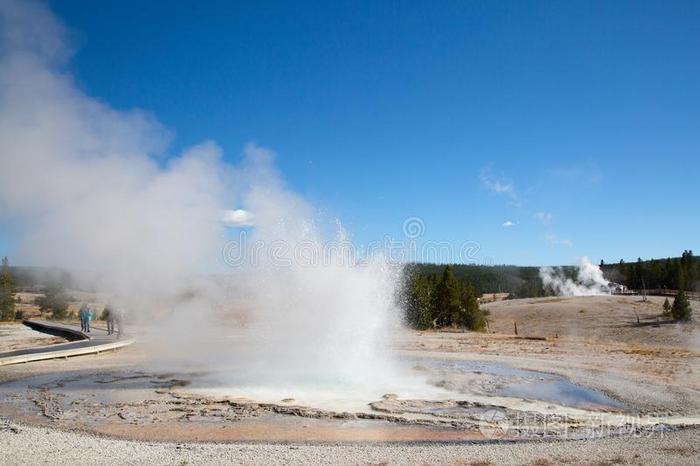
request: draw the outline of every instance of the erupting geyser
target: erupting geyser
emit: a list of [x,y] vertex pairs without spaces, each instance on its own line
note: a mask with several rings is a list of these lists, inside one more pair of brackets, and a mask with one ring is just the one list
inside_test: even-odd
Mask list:
[[[275,381],[276,387],[298,380],[314,384],[326,381],[371,383],[378,376],[387,374],[384,346],[398,325],[399,313],[393,302],[399,270],[376,257],[359,258],[334,244],[348,244],[340,227],[327,244],[315,219],[317,213],[298,196],[286,190],[273,165],[271,153],[254,145],[247,146],[242,164],[230,164],[223,159],[220,147],[208,141],[176,154],[168,153],[169,133],[149,114],[140,110],[118,111],[89,96],[76,85],[68,70],[72,51],[66,29],[42,4],[7,1],[0,3],[0,214],[21,240],[15,260],[23,264],[50,265],[79,271],[83,285],[112,293],[111,300],[126,310],[132,331],[149,332],[153,359],[163,364],[180,363],[206,370],[222,367],[238,381]],[[233,265],[221,259],[226,244],[245,230],[248,242],[239,244],[245,260]],[[242,330],[230,323],[241,312],[247,316]]]
[[294,193],[286,191],[272,167],[270,153],[258,148],[248,148],[248,160],[258,184],[243,196],[242,202],[255,219],[253,228],[236,237],[236,259],[238,269],[234,279],[236,289],[244,295],[250,318],[241,336],[245,343],[230,354],[235,369],[233,378],[274,383],[281,386],[292,383],[319,386],[325,384],[370,384],[387,375],[389,347],[394,333],[400,326],[400,312],[395,303],[400,267],[388,263],[381,255],[373,257],[359,257],[339,223],[328,239],[323,238],[312,208]]

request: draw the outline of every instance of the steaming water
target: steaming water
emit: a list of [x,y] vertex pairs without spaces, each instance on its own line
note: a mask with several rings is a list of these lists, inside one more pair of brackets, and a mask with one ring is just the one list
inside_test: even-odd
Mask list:
[[630,407],[596,390],[575,384],[562,376],[512,367],[498,363],[467,360],[446,360],[430,357],[403,357],[392,360],[384,372],[378,372],[372,379],[334,378],[335,373],[297,372],[262,372],[249,375],[244,367],[224,373],[212,373],[196,380],[186,390],[219,398],[243,399],[271,403],[287,403],[332,411],[370,412],[369,403],[379,400],[388,393],[404,400],[421,400],[430,401],[463,400],[511,407],[517,409],[580,413],[584,410],[629,411]]
[[[213,374],[194,383],[187,391],[218,397],[233,398],[240,398],[254,401],[280,404],[285,400],[292,404],[338,412],[372,412],[367,404],[381,399],[385,394],[394,394],[403,399],[416,399],[439,400],[455,399],[458,395],[454,392],[429,384],[424,375],[411,373],[409,369],[394,366],[382,376],[374,377],[371,381],[346,377],[340,378],[333,378],[332,374],[305,373],[289,374],[272,373],[267,377],[226,374]],[[225,386],[221,386],[221,377],[229,381]]]
[[248,294],[253,320],[247,330],[242,354],[232,354],[237,366],[244,365],[246,375],[257,376],[273,373],[281,380],[291,378],[297,380],[300,374],[318,381],[334,380],[343,383],[351,381],[369,382],[388,370],[390,363],[387,355],[392,344],[394,332],[399,331],[398,317],[401,313],[394,303],[396,271],[381,263],[371,263],[363,266],[349,265],[327,265],[307,267],[295,263],[286,269],[257,269],[250,272],[251,277],[264,277],[255,280]]

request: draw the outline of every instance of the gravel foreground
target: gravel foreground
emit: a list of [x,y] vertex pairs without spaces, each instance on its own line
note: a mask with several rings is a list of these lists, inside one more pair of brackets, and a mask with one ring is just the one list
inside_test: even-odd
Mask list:
[[501,444],[359,444],[319,445],[297,444],[255,444],[155,443],[102,438],[94,435],[29,426],[0,419],[0,465],[51,464],[92,464],[101,465],[118,464],[147,465],[196,464],[448,464],[476,465],[501,464],[535,465],[574,464],[608,465],[621,464],[658,465],[667,464],[700,465],[700,429],[692,428],[650,437],[622,437],[580,441],[542,441]]

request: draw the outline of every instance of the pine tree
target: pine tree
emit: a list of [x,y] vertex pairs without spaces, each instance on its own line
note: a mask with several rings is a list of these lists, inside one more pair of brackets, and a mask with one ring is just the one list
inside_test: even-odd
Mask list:
[[442,276],[435,289],[433,300],[433,310],[437,328],[457,324],[461,310],[460,293],[460,285],[454,276],[451,266],[446,266],[443,272]]
[[8,258],[4,257],[2,260],[2,264],[0,270],[0,320],[14,320],[16,315],[15,311],[14,288],[14,280],[10,271]]
[[40,307],[41,311],[51,311],[51,318],[58,320],[66,318],[68,313],[69,298],[66,293],[63,284],[59,282],[52,282],[47,285],[43,297],[39,298],[35,301]]
[[692,250],[685,250],[682,254],[680,261],[681,277],[679,289],[688,290],[693,289],[696,280],[695,271],[695,261],[693,255]]
[[663,314],[666,315],[670,315],[671,307],[671,305],[668,299],[669,298],[666,298],[663,304]]
[[433,326],[433,312],[431,298],[434,290],[434,286],[430,277],[424,277],[416,274],[411,277],[407,285],[408,289],[408,293],[406,305],[406,320],[407,324],[414,328],[421,329],[427,329]]
[[480,331],[484,330],[486,326],[486,322],[484,316],[479,307],[479,304],[474,287],[470,283],[466,283],[462,288],[461,297],[461,305],[462,307],[459,321],[457,324],[468,329]]
[[673,318],[679,321],[690,321],[692,317],[692,310],[689,302],[685,292],[681,288],[678,292],[674,300],[671,310],[671,314]]

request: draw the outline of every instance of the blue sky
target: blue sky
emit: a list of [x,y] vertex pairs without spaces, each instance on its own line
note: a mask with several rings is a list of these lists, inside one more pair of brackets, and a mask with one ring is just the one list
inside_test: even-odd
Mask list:
[[480,244],[477,262],[527,264],[573,263],[579,255],[605,261],[679,255],[684,248],[699,250],[700,218],[697,214],[700,143],[700,2],[459,1],[455,2],[154,2],[49,1],[52,10],[73,30],[77,51],[71,70],[83,90],[119,109],[141,108],[151,112],[175,134],[169,153],[210,138],[220,144],[231,162],[239,161],[244,144],[254,141],[277,152],[279,166],[289,185],[329,215],[340,218],[358,244],[390,236],[401,237],[404,218],[415,216],[423,220],[426,231],[419,241],[448,241],[456,247],[469,239]]

